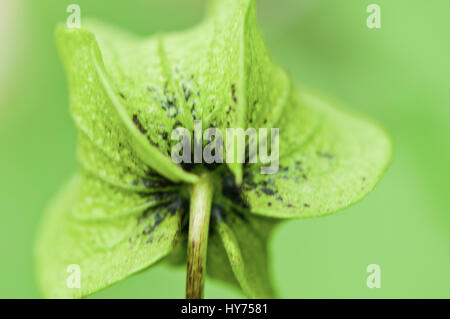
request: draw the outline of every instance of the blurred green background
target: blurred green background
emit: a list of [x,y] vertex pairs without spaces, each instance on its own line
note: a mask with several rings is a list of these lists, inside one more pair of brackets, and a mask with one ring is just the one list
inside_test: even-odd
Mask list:
[[[376,189],[362,202],[340,213],[324,218],[286,222],[276,232],[271,243],[274,275],[281,298],[384,298],[401,297],[450,298],[450,18],[450,0],[277,0],[258,0],[258,8],[261,28],[274,58],[289,71],[296,82],[315,88],[358,112],[366,114],[381,123],[392,135],[395,148],[392,165]],[[68,94],[65,79],[53,39],[54,25],[66,21],[68,3],[81,5],[81,17],[94,17],[120,26],[142,35],[163,31],[184,29],[200,21],[206,3],[200,0],[130,0],[126,1],[58,0],[25,1],[0,0],[0,298],[32,298],[41,296],[35,282],[32,250],[38,222],[46,204],[77,166],[75,159],[75,131],[68,113]],[[161,264],[92,296],[99,298],[184,298],[185,269],[170,268]],[[243,297],[239,293],[209,279],[206,285],[206,298]],[[381,6],[382,29],[374,30],[366,28],[367,7],[371,2]],[[366,266],[378,263],[381,267],[381,289],[369,289],[366,285]]]

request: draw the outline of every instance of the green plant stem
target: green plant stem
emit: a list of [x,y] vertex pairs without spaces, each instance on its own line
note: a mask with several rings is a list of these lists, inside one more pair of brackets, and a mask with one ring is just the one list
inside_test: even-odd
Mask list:
[[206,270],[206,266],[207,246],[211,208],[214,189],[211,175],[204,173],[200,177],[198,182],[191,187],[190,217],[189,226],[187,261],[186,294],[186,299],[202,299],[204,294],[204,278]]

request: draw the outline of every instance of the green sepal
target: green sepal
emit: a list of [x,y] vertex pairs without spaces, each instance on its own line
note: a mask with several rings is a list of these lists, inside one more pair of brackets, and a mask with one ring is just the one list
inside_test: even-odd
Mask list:
[[248,165],[242,191],[244,199],[248,204],[252,213],[278,218],[302,218],[326,215],[342,209],[359,201],[373,189],[390,163],[392,148],[390,139],[384,131],[371,122],[334,106],[322,98],[303,90],[292,93],[289,106],[285,111],[285,115],[278,124],[280,128],[279,148],[280,164],[278,172],[274,174],[260,174],[260,165]]
[[[181,230],[181,223],[184,206],[177,193],[143,194],[136,192],[128,192],[100,180],[86,173],[74,177],[63,189],[51,204],[44,217],[38,235],[36,250],[36,256],[38,280],[46,297],[53,298],[79,298],[93,293],[150,266],[168,254],[178,242]],[[80,272],[80,288],[73,288],[70,284],[72,274],[68,273],[71,265],[78,265]]]

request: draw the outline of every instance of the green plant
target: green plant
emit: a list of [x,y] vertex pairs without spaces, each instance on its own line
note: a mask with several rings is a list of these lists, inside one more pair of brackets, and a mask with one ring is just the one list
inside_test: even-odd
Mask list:
[[[165,258],[175,264],[187,263],[187,298],[202,298],[204,273],[240,287],[248,297],[274,297],[269,275],[266,242],[275,224],[282,219],[314,217],[333,213],[360,200],[374,187],[388,165],[391,152],[390,142],[384,132],[369,122],[331,107],[326,101],[303,89],[294,88],[285,71],[271,60],[257,26],[254,0],[217,1],[213,1],[206,19],[199,26],[185,32],[141,39],[95,22],[82,29],[58,28],[55,34],[68,77],[71,94],[71,113],[79,132],[78,155],[81,168],[52,203],[45,217],[38,237],[37,252],[38,277],[47,297],[82,297],[112,284]],[[260,164],[229,163],[217,166],[199,165],[184,167],[174,164],[169,155],[175,143],[169,137],[174,127],[183,126],[192,131],[197,119],[202,120],[203,127],[280,127],[280,170],[274,175],[259,175]],[[83,275],[81,288],[67,288],[67,267],[72,264],[80,265]]]

